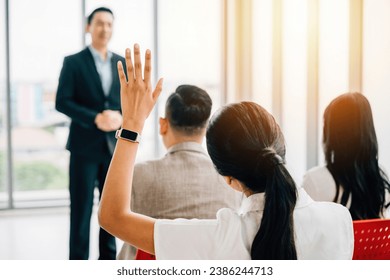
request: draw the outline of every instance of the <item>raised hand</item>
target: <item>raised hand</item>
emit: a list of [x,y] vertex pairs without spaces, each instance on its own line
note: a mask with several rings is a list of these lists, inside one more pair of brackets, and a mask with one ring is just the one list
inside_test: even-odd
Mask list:
[[[155,219],[131,212],[131,202],[133,175],[135,161],[137,150],[139,145],[135,142],[130,141],[118,140],[115,149],[106,178],[104,186],[98,214],[100,226],[113,235],[126,242],[132,244],[136,247],[155,255],[154,242],[154,229]],[[130,49],[126,49],[126,70],[128,78],[127,80],[123,66],[119,61],[118,66],[118,71],[120,79],[121,91],[121,99],[123,123],[122,128],[140,133],[142,132],[144,123],[154,106],[162,90],[162,78],[158,82],[156,88],[152,91],[151,80],[151,55],[150,50],[146,51],[144,72],[142,78],[142,69],[139,45],[134,45],[134,66],[131,59]]]
[[146,50],[145,55],[145,65],[142,76],[142,66],[140,54],[140,49],[138,44],[134,44],[134,65],[131,57],[131,53],[130,49],[126,49],[125,57],[126,61],[127,81],[122,63],[118,61],[118,72],[120,80],[121,93],[121,101],[123,121],[122,128],[131,129],[141,133],[144,123],[152,110],[162,90],[163,79],[159,80],[154,90],[152,90],[151,79],[151,54],[150,50]]

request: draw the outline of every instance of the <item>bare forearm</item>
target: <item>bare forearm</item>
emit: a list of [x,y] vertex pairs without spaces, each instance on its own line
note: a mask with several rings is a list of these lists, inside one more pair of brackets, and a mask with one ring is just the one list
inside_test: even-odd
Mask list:
[[[147,240],[152,240],[154,220],[144,216],[130,212],[131,191],[133,176],[133,172],[137,150],[139,144],[119,139],[107,175],[99,210],[99,219],[101,226],[109,232],[117,237],[149,252],[154,254],[154,243]],[[131,234],[131,230],[139,229],[138,234]]]
[[[135,160],[138,147],[138,143],[127,141],[122,139],[118,139],[115,151],[107,174],[99,210],[99,222],[102,227],[113,235],[147,252],[154,253],[154,228],[155,220],[149,217],[130,212],[131,193]],[[129,48],[126,51],[126,69],[128,80],[126,80],[126,76],[121,62],[118,63],[118,73],[120,78],[121,90],[121,102],[123,117],[123,123],[122,128],[141,133],[145,122],[155,104],[158,97],[162,89],[162,82],[161,78],[153,92],[150,84],[151,72],[151,58],[149,49],[146,53],[145,60],[144,80],[142,77],[140,52],[138,45],[134,45],[134,52],[135,61],[133,65]]]
[[[139,143],[127,141],[119,138],[117,142],[107,175],[104,187],[104,194],[101,203],[101,208],[113,213],[108,213],[108,216],[125,214],[130,212],[131,192],[133,177],[133,173],[137,151],[138,149]],[[143,129],[143,122],[132,121],[132,122],[127,121],[123,123],[123,128],[137,132],[141,134]],[[104,215],[104,212],[100,214]]]
[[104,189],[104,193],[99,207],[102,208],[100,215],[106,215],[113,218],[117,215],[119,215],[130,212],[131,191],[133,171],[137,149],[139,144],[138,143],[134,143],[119,139],[117,143],[111,163],[106,178]]

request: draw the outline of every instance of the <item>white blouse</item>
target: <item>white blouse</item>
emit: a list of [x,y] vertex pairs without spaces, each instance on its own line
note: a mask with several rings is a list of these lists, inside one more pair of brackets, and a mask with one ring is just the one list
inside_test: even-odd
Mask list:
[[[328,201],[332,202],[336,194],[336,185],[332,175],[329,171],[326,166],[319,166],[311,169],[305,174],[302,185],[305,190],[313,200],[318,201]],[[351,202],[349,200],[346,206],[349,207]],[[338,196],[341,198],[341,195]]]
[[[166,220],[156,220],[154,232],[155,252],[157,259],[225,259],[231,260],[240,259],[251,259],[250,254],[251,246],[259,227],[263,212],[264,204],[264,193],[252,195],[244,199],[239,211],[226,208],[220,209],[215,220],[184,219]],[[354,241],[353,234],[352,221],[349,212],[344,206],[329,202],[314,202],[301,187],[298,191],[298,199],[294,213],[295,242],[297,251],[298,259],[352,259]]]
[[[333,201],[336,194],[336,184],[330,172],[326,166],[320,166],[310,169],[304,176],[303,183],[302,185],[305,190],[313,200],[318,201]],[[383,218],[390,218],[390,206],[385,211]],[[390,203],[390,193],[386,191],[385,200],[385,204]],[[350,198],[347,202],[346,207],[350,208],[351,201]],[[342,192],[340,192],[338,198],[338,202],[341,201]]]

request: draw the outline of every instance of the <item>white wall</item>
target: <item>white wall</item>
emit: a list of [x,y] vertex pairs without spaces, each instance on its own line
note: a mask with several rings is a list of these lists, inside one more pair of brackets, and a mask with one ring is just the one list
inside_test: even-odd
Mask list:
[[369,100],[372,107],[378,140],[379,150],[379,160],[385,170],[390,173],[390,126],[389,122],[390,118],[390,15],[390,1],[386,0],[376,0],[374,1],[364,1],[363,49],[363,92]]

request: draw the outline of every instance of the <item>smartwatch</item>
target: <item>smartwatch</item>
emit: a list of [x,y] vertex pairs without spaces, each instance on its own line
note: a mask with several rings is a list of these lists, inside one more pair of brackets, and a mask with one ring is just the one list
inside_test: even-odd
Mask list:
[[139,143],[141,139],[141,135],[137,132],[121,128],[122,129],[117,130],[116,133],[115,137],[118,139],[121,139],[136,143]]

